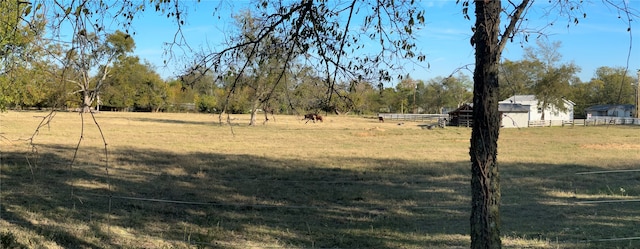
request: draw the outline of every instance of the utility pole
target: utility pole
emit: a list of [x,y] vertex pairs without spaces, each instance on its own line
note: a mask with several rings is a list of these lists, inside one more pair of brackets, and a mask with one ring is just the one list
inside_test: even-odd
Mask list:
[[634,118],[639,119],[640,117],[640,77],[640,69],[638,69],[637,74],[636,91],[635,111]]
[[[413,100],[413,113],[415,114],[417,113],[416,96],[417,86],[417,82],[414,81],[414,85]],[[640,72],[639,73],[640,75]]]

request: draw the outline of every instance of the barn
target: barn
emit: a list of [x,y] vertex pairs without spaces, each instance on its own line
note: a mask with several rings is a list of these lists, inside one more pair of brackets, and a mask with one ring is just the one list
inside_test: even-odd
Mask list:
[[448,112],[449,118],[449,125],[452,126],[458,126],[471,127],[472,123],[472,104],[464,104],[462,105],[456,109]]

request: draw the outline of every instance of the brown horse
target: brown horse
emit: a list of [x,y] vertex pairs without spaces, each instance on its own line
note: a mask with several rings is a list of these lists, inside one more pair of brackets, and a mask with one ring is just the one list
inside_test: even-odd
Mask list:
[[308,121],[313,121],[315,124],[315,116],[317,115],[313,114],[305,114],[303,119],[301,120],[307,120],[305,123],[305,124],[309,122]]
[[305,123],[305,124],[309,122],[308,121],[313,121],[315,123],[316,120],[322,122],[323,122],[323,117],[317,114],[305,114],[303,120],[307,120]]

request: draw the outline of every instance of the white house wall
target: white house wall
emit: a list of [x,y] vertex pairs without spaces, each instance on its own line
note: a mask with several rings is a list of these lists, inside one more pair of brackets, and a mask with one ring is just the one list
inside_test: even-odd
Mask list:
[[[516,96],[500,102],[505,103],[516,103],[524,105],[529,105],[530,107],[529,115],[530,121],[537,121],[542,120],[542,112],[538,110],[538,100],[534,99],[530,99],[532,96]],[[568,109],[565,111],[559,111],[553,107],[548,107],[544,109],[545,120],[573,120],[574,112],[573,105],[564,100],[565,107]]]
[[542,114],[538,109],[538,102],[536,101],[528,101],[525,103],[521,103],[524,105],[530,105],[529,118],[530,121],[534,121],[541,120]]
[[560,111],[556,109],[558,108],[553,107],[549,107],[545,109],[545,120],[573,120],[573,106],[566,104],[568,103],[563,103],[565,104],[566,111]]
[[503,113],[502,115],[502,119],[501,124],[503,128],[523,128],[528,127],[529,115],[529,113]]
[[[560,111],[553,107],[549,107],[545,108],[544,113],[544,120],[573,120],[573,106],[565,103],[566,111]],[[542,112],[539,110],[537,102],[535,103],[531,103],[530,112],[530,121],[537,121],[542,120]],[[525,103],[528,104],[530,103]]]

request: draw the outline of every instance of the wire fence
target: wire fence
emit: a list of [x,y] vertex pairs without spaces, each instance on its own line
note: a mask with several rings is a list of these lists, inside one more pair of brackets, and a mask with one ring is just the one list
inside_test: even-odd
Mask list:
[[[576,205],[595,205],[603,209],[607,209],[608,207],[602,205],[611,205],[631,203],[635,203],[640,202],[640,198],[628,198],[624,199],[616,198],[600,200],[584,200],[575,202]],[[587,239],[583,242],[590,243],[596,243],[600,244],[608,242],[612,242],[631,241],[640,240],[640,236],[635,236],[625,237],[618,234],[613,234],[606,238],[593,238]],[[620,174],[636,173],[640,172],[640,169],[623,169],[619,170],[592,171],[582,172],[578,172],[575,174],[579,177],[581,176],[592,175]],[[632,247],[637,247],[637,245],[633,246],[629,245]]]
[[[228,208],[235,209],[241,208],[251,210],[274,209],[297,210],[314,210],[329,213],[357,208],[358,212],[373,213],[382,210],[387,210],[392,206],[398,209],[413,211],[440,210],[447,212],[457,211],[465,214],[470,211],[470,206],[464,202],[454,205],[440,205],[436,203],[432,205],[407,205],[395,203],[391,203],[384,205],[355,205],[347,203],[333,203],[333,205],[294,205],[284,204],[274,205],[255,203],[221,203],[197,200],[162,198],[152,198],[141,196],[134,196],[116,195],[109,193],[105,194],[76,190],[74,196],[84,199],[91,199],[95,202],[100,202],[100,198],[109,204],[109,214],[123,207],[111,207],[111,201],[126,202],[133,206],[135,202],[143,202],[148,204],[179,205]],[[292,183],[300,183],[328,185],[337,185],[342,184],[370,186],[374,185],[395,186],[405,186],[409,185],[423,192],[437,192],[442,188],[429,186],[431,182],[417,178],[407,181],[342,180],[295,180],[239,178],[241,179],[222,178],[215,181],[239,184],[252,182],[258,185],[271,184],[286,185]],[[595,204],[598,209],[605,209],[609,207],[601,205],[611,205],[640,202],[640,199],[585,200],[575,199],[566,200],[566,205],[577,206],[587,205],[593,209]],[[606,243],[638,240],[640,237],[632,236],[627,237],[621,236],[612,236],[608,238],[586,238],[581,241],[558,241],[558,243]],[[640,170],[632,169],[628,170],[596,171],[573,173],[578,176],[618,173],[626,174],[640,172]],[[544,208],[539,202],[534,201],[502,203],[505,208],[516,208],[536,206]],[[209,243],[190,238],[184,241],[192,245],[219,246],[223,244]],[[450,189],[455,192],[468,192],[468,186],[458,186]],[[18,224],[25,221],[13,220],[8,217],[0,216],[5,221]],[[524,174],[523,176],[507,176],[512,180],[519,178],[530,178]],[[8,191],[4,183],[0,181],[0,190]],[[553,178],[566,178],[569,174],[551,176]],[[14,186],[10,186],[13,195],[19,195]],[[0,198],[0,205],[5,205],[3,198]],[[25,191],[22,196],[30,196]],[[292,246],[288,248],[305,248]],[[161,210],[164,207],[156,207]],[[3,193],[0,197],[4,197]]]
[[421,122],[436,121],[440,119],[445,119],[449,117],[449,115],[447,114],[411,114],[391,113],[382,113],[377,115],[380,117],[384,119],[384,120],[399,121],[408,121]]

